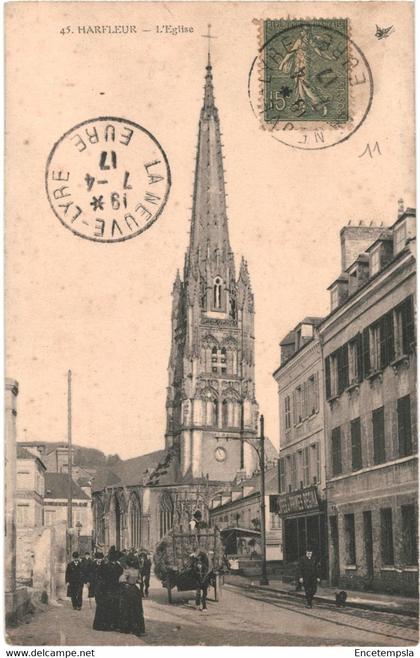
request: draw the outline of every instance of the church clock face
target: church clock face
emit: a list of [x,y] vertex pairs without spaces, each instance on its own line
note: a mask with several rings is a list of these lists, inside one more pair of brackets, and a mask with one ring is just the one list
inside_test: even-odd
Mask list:
[[225,448],[219,446],[219,447],[216,448],[214,452],[215,458],[218,462],[223,462],[226,460],[227,454]]

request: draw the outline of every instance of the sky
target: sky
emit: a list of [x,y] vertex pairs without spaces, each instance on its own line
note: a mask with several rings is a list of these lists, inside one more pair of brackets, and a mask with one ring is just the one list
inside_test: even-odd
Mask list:
[[[164,447],[167,369],[170,347],[171,291],[177,268],[182,269],[188,239],[195,152],[207,54],[207,23],[212,22],[212,54],[215,95],[221,122],[230,236],[238,270],[241,255],[247,259],[255,300],[256,392],[267,434],[278,447],[278,399],[273,373],[279,364],[279,340],[306,315],[322,316],[330,309],[327,288],[340,272],[339,231],[349,220],[391,224],[396,220],[399,197],[409,206],[414,206],[414,135],[411,7],[406,3],[345,4],[353,38],[366,55],[375,82],[373,105],[362,128],[344,143],[321,152],[298,151],[276,141],[260,127],[250,107],[247,92],[248,73],[258,48],[258,18],[297,15],[294,4],[239,3],[171,3],[167,5],[132,3],[78,3],[77,8],[67,3],[38,3],[8,6],[6,20],[6,375],[19,381],[18,414],[18,440],[65,441],[67,428],[67,370],[73,371],[73,442],[128,458]],[[139,123],[155,135],[167,154],[173,183],[167,204],[157,223],[138,237],[119,244],[99,244],[75,236],[61,225],[49,206],[44,187],[44,169],[49,151],[60,136],[82,120],[105,115],[123,117]],[[86,34],[78,26],[128,24],[138,28],[132,35]],[[374,37],[375,23],[395,25],[394,35],[380,42]],[[342,5],[323,3],[323,17],[343,15]],[[176,35],[157,29],[166,25],[193,27]],[[311,15],[313,5],[299,3],[300,16]],[[380,153],[362,155],[367,146],[378,142]],[[59,33],[66,24],[71,27],[71,34]]]

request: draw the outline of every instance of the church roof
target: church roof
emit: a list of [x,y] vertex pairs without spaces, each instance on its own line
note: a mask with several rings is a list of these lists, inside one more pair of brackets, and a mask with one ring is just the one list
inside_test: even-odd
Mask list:
[[109,486],[125,486],[140,485],[146,482],[155,470],[166,454],[166,450],[158,450],[150,453],[126,460],[122,460],[111,467],[105,466],[97,469],[92,481],[92,487],[95,492],[100,491]]

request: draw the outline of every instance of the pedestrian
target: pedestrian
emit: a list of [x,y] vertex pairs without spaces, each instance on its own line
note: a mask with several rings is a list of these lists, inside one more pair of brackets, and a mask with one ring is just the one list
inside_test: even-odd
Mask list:
[[108,611],[106,565],[103,553],[99,551],[95,555],[95,559],[92,570],[92,578],[90,590],[95,597],[96,607],[93,625],[94,630],[106,631],[110,630],[110,623]]
[[314,596],[317,590],[317,585],[320,581],[318,574],[318,565],[312,549],[308,549],[304,557],[300,560],[299,567],[299,583],[303,584],[305,595],[305,607],[312,608],[312,604]]
[[71,598],[72,604],[74,610],[81,610],[82,606],[82,596],[84,581],[84,573],[81,561],[78,552],[73,552],[71,562],[69,562],[66,568],[65,579],[67,586],[67,596]]
[[138,568],[137,561],[132,557],[128,556],[126,566],[120,578],[120,597],[119,620],[118,630],[123,633],[128,633],[140,636],[145,634],[145,627],[140,584],[140,572]]
[[90,554],[87,550],[81,560],[82,569],[84,574],[84,582],[88,587],[88,597],[91,598],[93,597],[93,592],[91,595],[91,589],[92,571],[94,563],[93,559],[92,559]]
[[109,630],[119,630],[119,619],[120,597],[119,579],[123,572],[123,569],[119,563],[119,560],[121,556],[120,552],[115,549],[115,546],[112,546],[108,554],[108,560],[106,564],[105,573],[106,602],[107,610],[107,617],[109,626]]
[[147,599],[148,595],[150,584],[151,561],[148,555],[147,551],[144,550],[139,553],[138,561],[139,569],[141,577],[142,588],[142,592]]

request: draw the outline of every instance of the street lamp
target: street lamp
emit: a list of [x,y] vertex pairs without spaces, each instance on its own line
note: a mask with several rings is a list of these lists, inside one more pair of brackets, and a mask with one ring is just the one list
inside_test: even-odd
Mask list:
[[260,424],[259,449],[250,439],[241,437],[216,437],[217,439],[222,438],[227,441],[232,440],[240,440],[241,442],[245,442],[253,448],[258,455],[258,459],[260,471],[260,511],[261,527],[262,569],[260,581],[260,585],[268,585],[266,558],[266,538],[265,497],[265,450],[264,421],[264,417],[261,413],[260,418]]
[[77,532],[77,549],[79,553],[80,551],[80,536],[82,527],[83,527],[81,522],[79,520],[76,524]]

